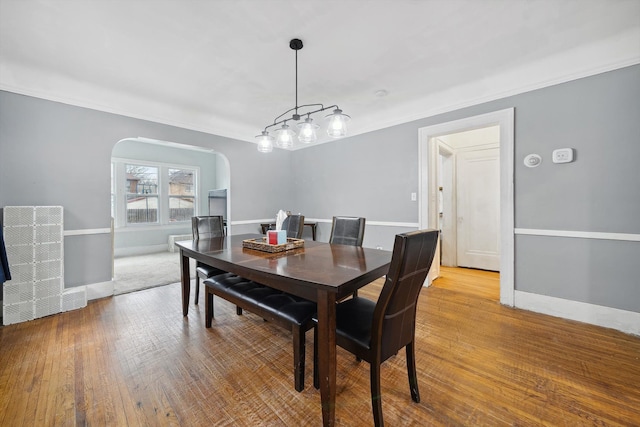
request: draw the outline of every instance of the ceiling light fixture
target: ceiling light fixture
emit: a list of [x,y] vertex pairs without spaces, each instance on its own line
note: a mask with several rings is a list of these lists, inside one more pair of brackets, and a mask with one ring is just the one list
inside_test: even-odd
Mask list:
[[[292,39],[289,44],[290,48],[295,51],[295,106],[281,114],[274,119],[273,124],[266,126],[260,135],[256,136],[258,143],[258,151],[266,153],[273,151],[273,145],[274,139],[277,146],[281,148],[291,148],[296,134],[287,124],[287,121],[292,120],[298,123],[304,115],[306,119],[296,125],[299,129],[298,140],[303,143],[314,143],[317,139],[317,130],[320,126],[312,122],[313,120],[310,115],[331,109],[334,111],[325,117],[329,124],[327,130],[327,134],[332,138],[339,138],[346,135],[346,123],[350,120],[350,116],[343,114],[341,109],[337,105],[333,105],[325,107],[323,104],[312,104],[298,105],[298,78],[297,55],[299,50],[304,46],[300,39]],[[276,137],[269,135],[268,129],[280,125],[282,126],[275,131]],[[294,111],[291,116],[283,119],[282,117]]]

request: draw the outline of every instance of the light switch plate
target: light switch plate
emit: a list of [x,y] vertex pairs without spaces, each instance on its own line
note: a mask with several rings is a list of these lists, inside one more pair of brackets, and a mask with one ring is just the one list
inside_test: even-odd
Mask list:
[[557,149],[553,151],[552,155],[552,159],[553,163],[568,163],[572,162],[574,157],[574,153],[572,148],[563,148],[561,149]]

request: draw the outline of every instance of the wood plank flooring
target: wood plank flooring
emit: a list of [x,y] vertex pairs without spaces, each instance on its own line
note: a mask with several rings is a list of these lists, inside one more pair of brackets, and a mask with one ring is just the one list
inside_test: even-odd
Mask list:
[[[307,334],[307,365],[305,391],[298,393],[294,390],[290,334],[250,313],[237,317],[234,306],[216,298],[216,316],[211,330],[204,329],[204,306],[190,306],[189,317],[182,318],[178,283],[90,302],[86,308],[16,325],[0,327],[0,426],[52,426],[95,425],[120,426],[284,426],[321,425],[320,395],[312,386],[312,333]],[[497,301],[495,273],[443,269],[443,278],[420,293],[417,328],[417,362],[421,404],[411,402],[406,373],[404,351],[382,364],[383,409],[386,425],[447,426],[629,426],[640,425],[640,338],[616,331],[501,306]],[[342,426],[372,426],[368,365],[338,348],[338,365],[336,422]],[[363,296],[377,298],[382,281],[376,281],[359,292]],[[457,288],[449,280],[461,282]]]

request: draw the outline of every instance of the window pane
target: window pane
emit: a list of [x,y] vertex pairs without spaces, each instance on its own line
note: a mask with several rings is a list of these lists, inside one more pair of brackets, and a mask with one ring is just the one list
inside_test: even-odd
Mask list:
[[187,196],[170,196],[169,203],[170,201],[170,215],[169,222],[185,221],[189,221],[194,214],[194,198]]
[[169,178],[169,205],[170,209],[169,218],[169,222],[185,221],[189,221],[195,213],[194,208],[195,204],[194,191],[194,171],[187,169],[179,169],[171,168],[168,170]]
[[158,168],[156,167],[138,165],[126,164],[126,192],[134,194],[158,194]]
[[127,223],[158,223],[158,167],[127,164],[126,169],[127,216]]
[[127,197],[127,223],[154,223],[158,222],[158,196],[129,195]]

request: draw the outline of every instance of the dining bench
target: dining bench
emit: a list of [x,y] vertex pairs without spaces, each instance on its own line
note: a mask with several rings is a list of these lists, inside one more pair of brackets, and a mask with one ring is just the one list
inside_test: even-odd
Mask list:
[[[215,295],[234,304],[240,309],[244,309],[261,317],[265,320],[273,323],[291,331],[293,338],[293,352],[295,389],[300,393],[304,388],[306,332],[314,327],[313,317],[317,310],[316,303],[304,299],[260,284],[230,273],[226,273],[211,277],[203,281],[206,295],[205,322],[206,328],[211,328],[214,315],[213,295]],[[242,314],[239,309],[236,314]]]

